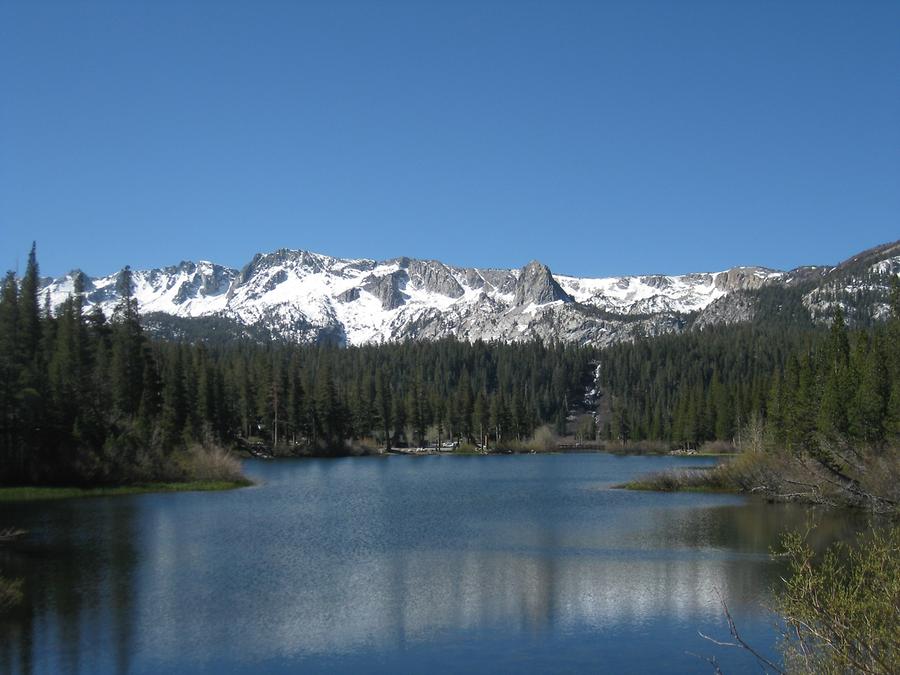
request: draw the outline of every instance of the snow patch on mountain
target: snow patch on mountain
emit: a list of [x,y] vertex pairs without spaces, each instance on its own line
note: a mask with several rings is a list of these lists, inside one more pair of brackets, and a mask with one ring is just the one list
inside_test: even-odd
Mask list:
[[[305,342],[327,339],[355,345],[409,339],[436,339],[451,335],[461,339],[511,340],[554,339],[602,345],[641,335],[655,335],[683,328],[688,314],[702,311],[715,303],[718,309],[710,317],[722,315],[735,322],[753,314],[747,305],[728,309],[726,297],[773,283],[790,283],[797,275],[759,267],[738,267],[718,272],[677,275],[653,275],[588,278],[554,274],[537,260],[517,269],[458,268],[433,260],[398,258],[390,260],[342,259],[301,250],[282,249],[255,257],[239,271],[205,261],[132,272],[132,292],[143,313],[157,312],[183,318],[219,316],[250,327],[261,327],[278,337]],[[118,301],[122,272],[86,280],[86,301],[110,315]],[[46,280],[43,287],[55,307],[73,291],[76,270],[62,278]],[[900,269],[899,256],[872,264],[873,273]]]

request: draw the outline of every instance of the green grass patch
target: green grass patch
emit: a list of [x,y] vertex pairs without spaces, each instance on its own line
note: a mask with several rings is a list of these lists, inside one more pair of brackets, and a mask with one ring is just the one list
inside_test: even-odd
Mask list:
[[12,502],[110,496],[156,493],[229,490],[252,485],[252,481],[246,480],[237,481],[206,481],[146,483],[132,485],[85,488],[78,487],[28,486],[0,488],[0,502]]

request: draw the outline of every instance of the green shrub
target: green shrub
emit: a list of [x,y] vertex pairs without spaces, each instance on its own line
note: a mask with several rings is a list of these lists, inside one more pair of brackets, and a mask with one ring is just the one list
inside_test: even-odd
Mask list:
[[4,611],[20,603],[23,596],[22,590],[23,582],[19,579],[9,579],[0,575],[0,612]]
[[794,533],[784,536],[782,553],[789,560],[790,572],[776,606],[788,625],[781,645],[787,671],[803,673],[897,673],[900,669],[900,525],[895,525],[885,531],[876,531],[853,547],[838,543],[817,559],[804,534]]

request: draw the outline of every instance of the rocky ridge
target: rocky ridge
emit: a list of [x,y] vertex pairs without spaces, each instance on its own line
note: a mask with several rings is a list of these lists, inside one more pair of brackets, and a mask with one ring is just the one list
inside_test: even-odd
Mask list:
[[[806,267],[786,272],[759,267],[739,267],[713,273],[585,278],[553,274],[547,266],[535,260],[519,269],[458,268],[436,261],[402,257],[386,261],[336,258],[302,250],[284,249],[256,256],[240,270],[204,261],[132,272],[132,291],[150,328],[164,335],[185,336],[192,321],[238,335],[272,337],[303,342],[324,341],[358,344],[452,336],[467,340],[559,340],[598,345],[693,328],[754,320],[759,314],[759,292],[774,286],[802,294],[803,306],[813,320],[826,320],[841,303],[851,320],[876,320],[886,315],[889,279],[900,273],[900,241],[861,253],[835,267]],[[85,300],[110,315],[119,299],[121,272],[102,277],[85,279]],[[72,291],[76,270],[60,278],[43,280],[43,289],[55,307]]]

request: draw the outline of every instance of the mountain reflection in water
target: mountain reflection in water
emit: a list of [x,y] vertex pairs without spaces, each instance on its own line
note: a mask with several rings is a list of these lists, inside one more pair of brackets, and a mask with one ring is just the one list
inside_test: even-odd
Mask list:
[[[1,553],[0,570],[26,579],[26,603],[1,624],[0,668],[5,672],[252,672],[263,664],[265,670],[418,670],[459,671],[619,669],[644,672],[665,661],[671,671],[696,672],[703,664],[684,652],[716,653],[696,636],[698,630],[724,636],[719,591],[749,637],[771,651],[775,631],[765,605],[782,569],[768,555],[783,530],[804,527],[810,512],[802,508],[752,503],[731,496],[625,492],[608,487],[643,472],[687,461],[679,458],[559,455],[518,457],[449,457],[248,462],[248,470],[262,481],[258,487],[233,492],[153,495],[2,505],[0,520],[29,530],[27,541]],[[822,544],[851,535],[861,524],[845,518],[820,516],[816,534]],[[752,663],[735,660],[730,671],[751,670]]]

